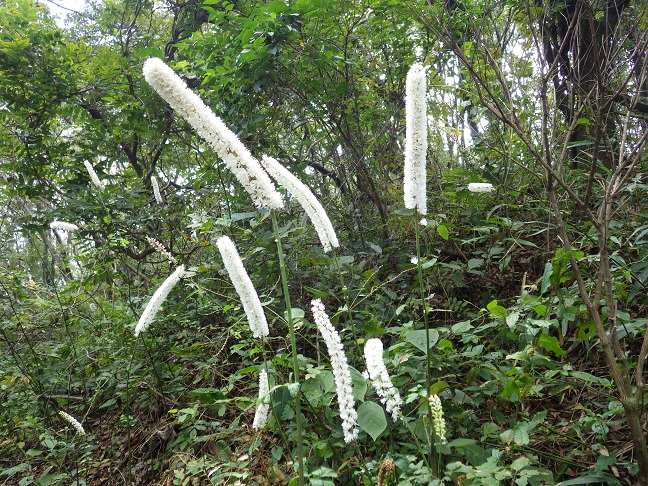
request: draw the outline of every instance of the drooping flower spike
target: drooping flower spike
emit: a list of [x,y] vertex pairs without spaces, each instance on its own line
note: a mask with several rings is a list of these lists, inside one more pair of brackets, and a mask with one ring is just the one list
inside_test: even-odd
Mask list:
[[50,224],[50,228],[53,229],[68,231],[73,232],[71,231],[76,231],[79,229],[77,225],[70,223],[59,221],[52,221]]
[[383,346],[381,340],[373,337],[365,342],[364,352],[368,375],[388,413],[392,415],[393,420],[397,421],[402,400],[397,389],[393,385],[383,360]]
[[259,163],[237,137],[210,108],[205,105],[198,95],[191,91],[176,73],[161,60],[157,58],[151,58],[144,62],[143,71],[145,79],[158,93],[181,117],[185,119],[219,156],[250,195],[255,205],[264,208],[275,209],[283,207],[283,201],[269,177],[261,167]]
[[301,205],[309,217],[314,226],[324,250],[326,252],[330,251],[332,247],[338,247],[339,243],[333,226],[324,208],[314,195],[309,188],[276,160],[264,154],[262,158],[261,163],[271,176],[293,196]]
[[469,183],[468,186],[468,190],[471,192],[479,193],[486,192],[491,192],[495,189],[494,188],[493,184],[489,183]]
[[423,65],[416,63],[409,69],[406,80],[406,139],[404,169],[404,204],[407,209],[416,209],[422,215],[427,214],[426,179],[427,137],[427,102],[426,73]]
[[253,337],[257,338],[269,335],[269,330],[266,318],[260,300],[254,287],[244,267],[240,257],[233,243],[230,238],[225,235],[217,239],[217,246],[221,254],[225,267],[236,290],[241,300]]
[[330,321],[323,304],[320,298],[312,301],[312,310],[315,322],[327,346],[333,373],[335,381],[345,442],[349,443],[358,437],[357,412],[354,407],[354,401],[351,376],[346,356],[344,352],[340,337]]
[[180,265],[162,284],[156,291],[148,303],[137,324],[135,329],[134,334],[137,337],[140,333],[145,331],[153,321],[160,308],[172,289],[186,274],[184,267],[184,265]]
[[79,435],[85,435],[85,431],[81,423],[75,418],[69,414],[63,411],[58,411],[59,415],[70,424],[72,425],[74,429],[78,432]]

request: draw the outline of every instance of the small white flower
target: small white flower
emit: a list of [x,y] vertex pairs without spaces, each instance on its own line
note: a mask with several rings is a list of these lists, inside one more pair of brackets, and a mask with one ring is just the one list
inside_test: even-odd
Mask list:
[[259,392],[257,406],[252,427],[257,430],[263,427],[267,421],[270,407],[269,400],[269,394],[270,392],[267,371],[264,369],[259,372]]
[[325,311],[325,307],[320,299],[312,300],[312,310],[315,322],[327,346],[333,373],[335,381],[345,442],[349,443],[358,437],[359,430],[357,424],[357,412],[354,407],[354,401],[351,376],[346,356],[344,352],[340,337],[330,321],[328,316]]
[[75,231],[79,229],[77,225],[70,223],[59,221],[54,221],[50,223],[50,228],[55,230],[57,229],[67,231]]
[[290,193],[293,197],[297,199],[311,220],[316,230],[325,252],[330,251],[332,247],[338,247],[339,243],[333,226],[324,208],[306,185],[297,178],[287,169],[281,165],[278,161],[271,157],[264,155],[261,161],[262,165],[274,179]]
[[143,72],[145,79],[158,93],[181,117],[185,119],[219,156],[250,195],[257,207],[266,207],[270,209],[277,209],[283,207],[282,199],[268,175],[261,167],[259,163],[237,137],[210,108],[205,105],[198,95],[191,91],[176,73],[161,60],[157,58],[150,58],[144,63]]
[[372,382],[381,401],[385,406],[387,412],[391,414],[394,421],[397,421],[402,400],[398,392],[392,383],[382,357],[383,353],[383,345],[379,338],[368,339],[365,345],[364,352],[368,375]]
[[155,199],[159,204],[163,204],[164,202],[161,195],[159,185],[156,177],[155,176],[151,176],[151,183]]
[[426,225],[427,227],[428,222],[426,218],[422,218],[420,221],[420,225],[425,227]]
[[415,209],[421,214],[427,214],[426,179],[427,135],[427,100],[426,73],[423,65],[416,63],[409,69],[406,80],[406,139],[404,169],[404,203],[406,208]]
[[63,411],[58,411],[59,415],[75,428],[79,435],[85,435],[85,432],[83,427],[79,421],[67,413]]
[[235,246],[229,237],[223,236],[217,239],[217,246],[221,254],[225,267],[236,290],[241,300],[253,337],[257,338],[269,335],[269,330],[266,318],[259,298],[250,278],[245,269]]
[[419,264],[418,263],[418,258],[414,256],[415,257],[411,257],[410,262],[415,265]]
[[495,189],[494,188],[493,184],[489,183],[469,183],[468,186],[468,190],[471,192],[491,192]]
[[90,176],[92,182],[95,186],[100,192],[104,189],[104,185],[103,184],[99,179],[92,165],[88,161],[84,161],[84,164],[88,173]]
[[172,289],[185,275],[184,265],[180,265],[162,284],[156,291],[148,303],[137,324],[134,333],[136,337],[142,332],[146,330],[152,322],[164,301]]
[[435,395],[430,395],[429,400],[430,414],[432,415],[432,419],[435,432],[441,444],[447,442],[446,435],[446,428],[441,401],[438,395],[434,394]]

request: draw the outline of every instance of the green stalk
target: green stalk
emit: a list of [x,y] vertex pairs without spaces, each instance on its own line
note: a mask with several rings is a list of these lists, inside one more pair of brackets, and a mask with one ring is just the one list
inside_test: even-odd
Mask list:
[[297,442],[299,486],[304,486],[304,462],[301,413],[300,394],[301,391],[299,386],[300,374],[294,325],[292,317],[292,309],[288,286],[287,275],[278,223],[275,209],[271,210],[271,214],[279,261],[282,285],[285,300],[286,312],[286,316],[289,332],[293,362],[293,368],[294,382],[297,386],[297,390],[295,398],[295,406],[297,433]]
[[420,225],[415,212],[414,219],[416,242],[416,247],[417,269],[420,299],[423,306],[423,315],[426,334],[426,393],[428,412],[428,425],[431,432],[428,437],[431,458],[430,463],[432,468],[432,472],[435,477],[438,477],[437,462],[435,457],[434,430],[429,402],[429,396],[431,384],[431,378],[430,374],[431,362],[429,353],[430,349],[430,337],[429,333],[430,329],[429,324],[423,279],[420,245]]

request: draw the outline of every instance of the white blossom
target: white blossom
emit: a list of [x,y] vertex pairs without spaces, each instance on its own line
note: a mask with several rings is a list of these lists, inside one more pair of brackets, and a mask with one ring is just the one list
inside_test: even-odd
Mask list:
[[84,161],[84,164],[93,184],[94,184],[99,191],[101,191],[105,188],[103,184],[98,177],[92,165],[88,161]]
[[406,208],[417,209],[420,214],[427,214],[426,199],[426,171],[427,141],[427,116],[426,87],[426,74],[424,66],[417,63],[411,66],[406,79],[406,137],[404,171],[404,203]]
[[469,183],[468,186],[468,190],[471,192],[491,192],[495,189],[494,188],[493,184],[489,183]]
[[55,230],[57,229],[67,231],[75,231],[79,229],[77,225],[70,223],[59,221],[52,221],[50,224],[50,228]]
[[153,238],[147,236],[146,239],[156,250],[172,263],[177,264],[177,260],[160,242]]
[[333,226],[324,208],[313,194],[309,188],[276,160],[264,154],[261,161],[262,165],[274,179],[290,193],[300,203],[312,222],[325,252],[330,251],[332,247],[338,247],[339,243]]
[[312,310],[315,322],[327,346],[333,373],[335,381],[344,435],[344,440],[348,443],[357,438],[359,430],[357,424],[357,412],[354,407],[354,401],[351,376],[346,356],[343,349],[340,337],[330,321],[328,316],[325,311],[325,307],[320,299],[312,300]]
[[388,413],[391,413],[393,420],[397,421],[402,400],[397,390],[392,383],[383,360],[383,346],[381,340],[373,337],[365,342],[364,352],[368,375]]
[[417,265],[419,261],[417,257],[415,256],[414,256],[410,258],[410,262],[415,265]]
[[233,243],[230,238],[225,235],[217,239],[217,246],[221,254],[225,267],[236,290],[241,300],[253,337],[257,338],[269,335],[269,330],[266,318],[261,303],[254,287],[244,267],[240,257]]
[[270,209],[275,209],[283,207],[283,202],[268,175],[264,172],[259,163],[231,130],[203,102],[200,97],[190,90],[177,74],[161,60],[157,58],[150,58],[144,63],[143,70],[145,79],[172,108],[193,127],[196,131],[220,157],[250,195],[257,207],[266,207]]
[[183,265],[180,265],[162,284],[156,291],[148,303],[137,324],[134,333],[136,337],[142,332],[145,331],[152,322],[163,303],[172,289],[186,273]]
[[447,442],[446,435],[446,426],[442,406],[440,399],[438,395],[434,394],[435,395],[430,395],[429,400],[430,413],[432,417],[433,426],[440,443],[444,443]]
[[58,411],[59,415],[75,428],[74,429],[80,434],[78,435],[85,435],[85,432],[83,427],[79,421],[67,413],[63,411]]
[[155,176],[151,176],[151,183],[155,199],[159,204],[163,204],[164,202],[161,195],[159,185],[156,177]]
[[257,406],[252,427],[257,430],[263,427],[267,421],[270,407],[269,400],[269,392],[270,394],[268,376],[266,370],[262,369],[259,374],[259,392]]

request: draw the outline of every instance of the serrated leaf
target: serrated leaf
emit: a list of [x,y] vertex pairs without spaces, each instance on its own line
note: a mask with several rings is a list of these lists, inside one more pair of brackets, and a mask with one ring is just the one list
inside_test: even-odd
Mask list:
[[387,428],[387,422],[384,410],[381,406],[373,402],[365,402],[358,407],[358,424],[360,428],[373,438],[374,442],[378,438],[383,431]]

